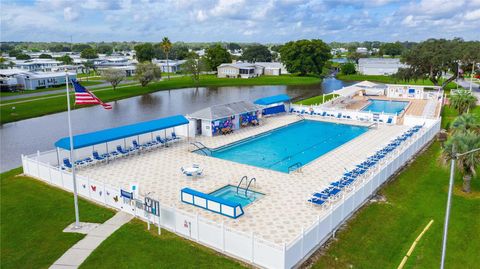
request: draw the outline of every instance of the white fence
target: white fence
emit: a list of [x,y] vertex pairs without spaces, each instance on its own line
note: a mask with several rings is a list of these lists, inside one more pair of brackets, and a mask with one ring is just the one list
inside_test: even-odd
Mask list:
[[[367,201],[369,196],[416,153],[431,140],[440,129],[440,119],[425,127],[392,158],[355,189],[349,192],[344,193],[342,199],[329,208],[330,214],[318,220],[300,234],[297,238],[287,245],[280,245],[256,237],[253,233],[247,234],[196,215],[172,207],[160,205],[160,217],[154,216],[147,213],[141,208],[136,207],[134,201],[125,200],[120,195],[120,190],[116,187],[81,176],[77,176],[78,195],[100,204],[130,213],[143,220],[158,225],[186,238],[207,246],[225,254],[250,263],[256,266],[268,268],[290,268],[299,264],[330,237],[333,232],[360,207]],[[73,190],[73,181],[71,173],[48,164],[56,161],[56,151],[51,151],[45,153],[22,157],[24,173],[70,192]],[[143,201],[143,197],[136,198]]]

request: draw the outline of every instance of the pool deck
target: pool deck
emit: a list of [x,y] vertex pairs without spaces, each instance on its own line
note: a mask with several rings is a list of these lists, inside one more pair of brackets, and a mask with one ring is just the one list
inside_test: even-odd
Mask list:
[[[352,168],[409,128],[407,126],[397,125],[389,126],[381,125],[376,129],[372,129],[358,137],[320,157],[303,167],[300,171],[288,174],[192,153],[193,146],[185,140],[166,148],[159,148],[130,157],[118,159],[106,164],[99,164],[79,170],[79,174],[118,187],[127,188],[130,182],[138,182],[141,195],[152,191],[151,196],[158,199],[164,205],[171,205],[191,213],[196,213],[219,224],[223,222],[226,226],[248,233],[254,232],[256,236],[279,244],[289,242],[300,234],[302,227],[309,227],[318,217],[329,213],[329,211],[308,203],[307,199],[312,192],[321,190],[331,182],[339,179],[345,169]],[[237,185],[244,175],[257,178],[257,182],[252,189],[264,193],[265,196],[244,208],[245,215],[237,219],[229,218],[180,202],[180,190],[185,187],[208,193],[218,189],[228,184]],[[265,119],[260,126],[243,128],[230,135],[213,137],[198,137],[194,139],[212,148],[224,145],[301,120],[297,115],[284,115]],[[199,164],[204,170],[204,176],[197,179],[186,178],[180,171],[181,166],[190,166],[194,163]],[[349,123],[350,121],[329,119],[333,122]],[[320,120],[315,117],[306,116],[306,119]]]
[[[391,98],[383,96],[356,96],[352,98],[356,101],[347,107],[347,109],[360,110],[368,104],[368,99],[385,100],[402,101],[406,101],[410,102],[404,115],[421,116],[426,116],[427,111],[426,110],[428,100],[418,99],[395,98]],[[437,104],[435,108],[435,114],[437,116],[442,104]]]

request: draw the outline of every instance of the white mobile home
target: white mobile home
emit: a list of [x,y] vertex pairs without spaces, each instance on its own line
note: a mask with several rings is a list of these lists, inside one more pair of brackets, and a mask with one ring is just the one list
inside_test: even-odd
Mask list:
[[399,68],[404,68],[407,66],[399,61],[401,59],[393,58],[360,58],[357,67],[357,72],[366,75],[389,75],[397,73]]

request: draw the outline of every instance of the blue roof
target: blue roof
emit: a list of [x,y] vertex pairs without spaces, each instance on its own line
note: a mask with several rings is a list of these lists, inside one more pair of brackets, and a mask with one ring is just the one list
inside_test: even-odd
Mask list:
[[[167,117],[149,121],[102,130],[94,132],[77,135],[73,136],[74,149],[76,149],[99,144],[124,138],[165,129],[187,124],[190,122],[182,115],[177,115],[175,116]],[[70,150],[70,144],[69,137],[64,137],[57,141],[54,145],[59,148]]]
[[256,100],[254,103],[260,105],[268,105],[276,103],[285,102],[290,100],[292,98],[286,94],[278,94],[280,95],[276,95],[262,98]]

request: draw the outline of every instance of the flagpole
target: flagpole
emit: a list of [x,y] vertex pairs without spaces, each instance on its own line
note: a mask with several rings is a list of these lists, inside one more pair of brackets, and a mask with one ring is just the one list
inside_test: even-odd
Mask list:
[[67,70],[65,74],[66,76],[66,93],[67,97],[68,125],[69,129],[70,149],[70,158],[72,166],[72,172],[73,184],[74,196],[75,218],[75,223],[74,228],[77,229],[81,228],[79,218],[78,198],[77,195],[77,188],[75,162],[75,157],[73,143],[72,127],[71,120],[71,113],[69,93],[69,85],[70,81],[69,80],[68,73]]

